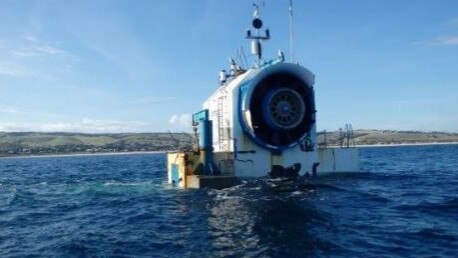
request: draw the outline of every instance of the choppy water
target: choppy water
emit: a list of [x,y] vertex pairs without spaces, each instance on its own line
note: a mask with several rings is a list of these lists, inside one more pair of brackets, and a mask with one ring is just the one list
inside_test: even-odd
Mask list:
[[363,173],[327,176],[319,179],[284,182],[260,180],[248,181],[239,186],[224,190],[179,190],[166,185],[165,158],[164,154],[35,158],[0,158],[0,257],[29,256],[89,257],[97,256],[194,257],[342,257],[458,257],[458,145],[444,146],[430,146],[371,148],[361,149]]

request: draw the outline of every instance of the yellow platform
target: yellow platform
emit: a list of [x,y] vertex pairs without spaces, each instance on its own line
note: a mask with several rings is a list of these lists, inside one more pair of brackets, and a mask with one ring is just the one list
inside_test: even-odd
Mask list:
[[221,175],[196,175],[194,172],[199,164],[199,155],[193,152],[169,152],[167,156],[168,183],[184,188],[206,188],[221,189],[233,186],[239,184],[239,180],[233,175],[233,168],[228,163],[230,162],[219,162],[219,168],[222,173]]

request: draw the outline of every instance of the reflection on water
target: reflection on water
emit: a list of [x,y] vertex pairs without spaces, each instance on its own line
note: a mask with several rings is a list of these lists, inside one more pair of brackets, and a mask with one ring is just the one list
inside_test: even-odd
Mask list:
[[[217,252],[213,254],[224,256],[230,254],[237,256],[244,255],[252,256],[263,255],[273,256],[282,254],[292,256],[297,256],[333,250],[338,251],[339,247],[319,237],[317,227],[327,230],[333,228],[331,215],[315,209],[314,204],[308,200],[314,193],[316,186],[305,180],[300,179],[295,181],[259,180],[252,181],[236,187],[218,191],[213,191],[211,195],[213,201],[208,205],[210,212],[209,222],[213,238],[213,244]],[[234,249],[239,251],[234,253]]]

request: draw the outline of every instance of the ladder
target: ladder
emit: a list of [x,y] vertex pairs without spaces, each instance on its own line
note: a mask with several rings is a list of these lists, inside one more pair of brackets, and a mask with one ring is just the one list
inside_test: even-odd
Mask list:
[[219,150],[222,151],[226,150],[228,143],[228,137],[229,137],[225,131],[226,130],[228,129],[228,125],[225,126],[226,119],[227,115],[227,96],[222,96],[217,99],[218,128],[218,140]]

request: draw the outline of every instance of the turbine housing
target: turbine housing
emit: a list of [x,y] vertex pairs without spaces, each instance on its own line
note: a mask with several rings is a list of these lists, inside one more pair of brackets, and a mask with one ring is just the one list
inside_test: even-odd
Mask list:
[[284,59],[280,58],[246,70],[235,73],[208,98],[202,108],[208,110],[210,119],[213,123],[213,146],[215,163],[222,173],[233,170],[237,177],[257,177],[278,174],[295,174],[301,175],[312,172],[318,161],[316,145],[316,132],[314,90],[314,75],[305,68],[299,65],[284,62]]
[[306,69],[298,65],[286,63],[281,63],[264,68],[255,76],[249,80],[240,87],[239,118],[240,125],[247,136],[258,145],[272,151],[280,151],[297,145],[307,137],[309,137],[315,121],[315,106],[313,86],[314,80],[313,74]]

